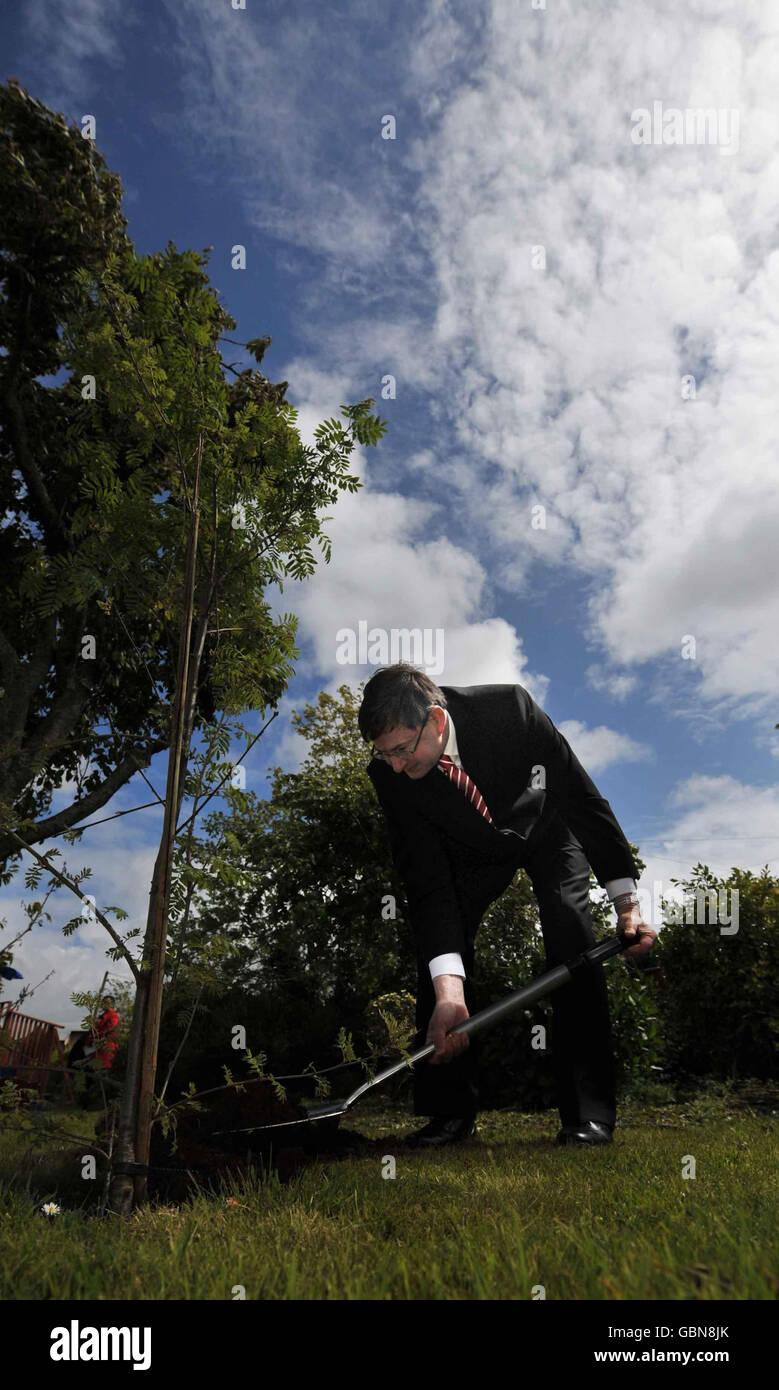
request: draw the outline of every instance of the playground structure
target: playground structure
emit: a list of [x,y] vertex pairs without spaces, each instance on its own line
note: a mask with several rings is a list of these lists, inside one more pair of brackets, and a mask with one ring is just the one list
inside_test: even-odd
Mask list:
[[60,1025],[18,1012],[9,1001],[0,1001],[0,1083],[7,1079],[13,1080],[19,1088],[27,1092],[35,1091],[41,1100],[45,1096],[53,1061],[59,1060],[65,1090],[72,1104],[74,1099],[70,1076],[67,1069],[64,1048],[58,1032]]

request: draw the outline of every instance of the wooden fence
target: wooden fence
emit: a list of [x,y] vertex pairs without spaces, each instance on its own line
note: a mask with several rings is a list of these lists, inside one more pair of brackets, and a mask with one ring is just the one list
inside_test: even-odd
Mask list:
[[65,1069],[65,1055],[56,1024],[21,1013],[12,1008],[11,1001],[0,1001],[0,1081],[11,1078],[20,1086],[38,1091],[40,1096],[45,1096],[52,1060],[58,1058],[63,1069],[63,1081],[72,1103],[73,1095],[70,1077]]

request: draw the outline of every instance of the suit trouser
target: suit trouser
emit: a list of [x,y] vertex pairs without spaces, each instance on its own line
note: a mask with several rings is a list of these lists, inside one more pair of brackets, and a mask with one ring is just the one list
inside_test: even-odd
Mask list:
[[[612,1034],[604,966],[584,966],[571,980],[550,995],[553,1013],[552,1048],[558,1107],[562,1124],[567,1125],[590,1119],[615,1125],[616,1101]],[[589,901],[589,864],[579,843],[558,816],[538,846],[524,860],[538,904],[548,969],[595,945]],[[431,1066],[428,1059],[414,1066],[414,1114],[432,1116],[472,1116],[479,1110],[476,1073],[479,1039],[478,1035],[469,1039],[469,1047],[456,1059]],[[474,898],[481,910],[464,913],[466,933],[464,997],[470,1015],[475,1009],[474,943],[479,923],[489,904],[509,885],[515,871],[492,865],[473,875],[479,880],[479,892]],[[418,1032],[413,1046],[424,1045],[429,1021],[435,1004],[435,992],[427,963],[419,962],[416,1022]],[[525,1043],[529,1066],[538,1055]]]

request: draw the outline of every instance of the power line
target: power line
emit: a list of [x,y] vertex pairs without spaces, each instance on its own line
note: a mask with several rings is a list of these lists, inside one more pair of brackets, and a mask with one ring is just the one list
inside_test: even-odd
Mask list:
[[[771,838],[770,832],[759,836],[711,835],[694,838],[688,837],[672,837],[675,843],[686,844],[706,844],[711,841],[742,842],[760,842]],[[657,835],[644,837],[645,840],[653,840],[662,839],[663,843],[667,843],[669,837],[663,837]]]

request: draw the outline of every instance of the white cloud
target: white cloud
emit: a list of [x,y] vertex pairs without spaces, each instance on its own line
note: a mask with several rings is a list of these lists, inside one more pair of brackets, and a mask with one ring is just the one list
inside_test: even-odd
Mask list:
[[[765,865],[774,878],[779,871],[779,787],[749,786],[728,775],[718,776],[694,775],[678,783],[668,799],[668,809],[654,818],[659,829],[638,835],[639,853],[646,866],[638,884],[643,919],[658,930],[663,924],[662,899],[683,903],[687,899],[681,885],[690,879],[695,865],[706,865],[715,877],[728,878],[733,867],[760,875]],[[738,926],[738,904],[733,892],[720,895],[718,911],[722,913],[719,926]],[[708,906],[697,920],[708,926],[712,922]],[[620,822],[631,839],[626,821],[623,817]],[[735,906],[735,914],[729,922],[728,918]]]
[[[272,601],[275,614],[293,608],[299,620],[299,638],[306,643],[295,669],[302,678],[323,676],[333,693],[342,682],[355,686],[384,660],[342,665],[343,644],[337,635],[344,629],[383,629],[390,637],[392,630],[425,629],[429,635],[429,652],[443,657],[442,669],[427,669],[440,684],[459,685],[496,682],[520,682],[542,701],[548,686],[547,677],[527,670],[521,639],[510,623],[489,613],[486,596],[489,575],[476,557],[440,534],[441,504],[371,490],[365,452],[357,448],[350,468],[365,484],[356,494],[342,493],[332,508],[324,529],[332,541],[331,563],[320,560],[313,577],[288,587]],[[284,378],[295,377],[298,388],[298,427],[304,444],[313,445],[313,430],[321,420],[338,413],[334,401],[345,402],[348,393],[344,380],[289,362],[284,365]],[[282,746],[286,756],[301,742],[292,731]],[[410,656],[416,665],[426,665],[420,656]]]
[[[106,66],[115,69],[122,66],[127,49],[118,31],[125,26],[139,23],[140,18],[120,0],[39,0],[24,10],[24,31],[30,57],[34,61],[37,79],[70,96],[78,93],[88,82],[93,88],[94,78]],[[35,96],[42,100],[39,88],[36,82]],[[90,105],[84,113],[97,114]],[[58,105],[57,97],[51,99],[56,109]]]
[[[417,145],[417,164],[431,207],[439,291],[438,343],[456,361],[467,341],[472,399],[459,395],[457,429],[464,446],[503,469],[499,484],[482,490],[477,469],[468,502],[493,538],[597,575],[601,589],[590,607],[593,629],[614,661],[675,660],[683,634],[697,634],[703,698],[735,698],[774,690],[779,669],[774,633],[779,617],[775,537],[779,512],[770,385],[779,367],[779,324],[773,311],[779,257],[770,247],[779,188],[772,149],[755,136],[750,116],[772,102],[766,69],[751,67],[753,34],[717,30],[717,13],[709,8],[711,30],[690,15],[657,16],[664,62],[652,44],[636,43],[631,6],[611,6],[607,27],[575,6],[564,6],[554,22],[555,56],[531,46],[511,7],[497,2],[480,82],[452,94],[434,138]],[[623,114],[644,101],[642,94],[742,107],[742,157],[721,157],[716,150],[627,147]],[[546,503],[552,522],[547,532],[529,532],[525,499],[530,495]],[[681,376],[689,371],[698,378],[697,400],[681,400]],[[531,269],[530,245],[547,247],[547,271]],[[759,205],[753,200],[758,170],[775,195]],[[595,62],[578,61],[598,30]],[[715,55],[729,54],[726,81]],[[776,19],[768,43],[776,50]]]
[[[511,0],[494,0],[478,15],[433,3],[394,33],[382,59],[404,79],[397,143],[377,137],[383,107],[357,62],[328,67],[332,35],[310,24],[302,44],[280,18],[235,40],[234,17],[209,5],[176,5],[188,111],[184,125],[213,152],[240,149],[240,177],[259,138],[266,160],[245,195],[258,224],[324,258],[302,301],[312,342],[320,314],[328,364],[361,381],[392,370],[401,386],[431,392],[444,446],[415,452],[409,474],[430,499],[438,497],[442,465],[451,497],[468,522],[471,548],[505,592],[520,593],[540,559],[581,578],[591,631],[608,664],[653,663],[658,680],[674,674],[683,635],[697,637],[697,698],[741,710],[744,699],[769,700],[779,677],[776,547],[779,487],[774,461],[773,387],[779,368],[777,213],[779,188],[774,81],[779,48],[779,15],[719,1],[654,12],[651,31],[637,34],[631,1],[585,8],[564,0],[548,11],[519,10]],[[740,148],[729,156],[710,146],[637,146],[631,142],[631,112],[658,99],[668,106],[736,107],[740,116]],[[487,666],[516,666],[517,656],[486,631],[476,656]],[[424,513],[398,497],[383,501],[390,534]],[[338,32],[353,57],[360,54],[359,5]],[[346,96],[363,121],[344,148],[342,118]],[[415,580],[429,582],[429,541],[410,567]],[[404,101],[428,113],[419,135],[403,115]],[[463,576],[450,554],[443,572],[457,594]],[[530,508],[540,501],[547,509],[547,527],[533,529]],[[546,270],[532,267],[534,246],[546,248]],[[682,399],[682,377],[696,381],[696,399]],[[389,579],[389,555],[378,547],[379,574]]]
[[761,787],[745,784],[730,775],[716,776],[694,775],[679,783],[669,799],[669,810],[658,819],[660,826],[656,833],[642,837],[640,849],[647,866],[640,887],[650,893],[655,882],[666,896],[679,896],[670,878],[687,879],[696,863],[706,864],[716,876],[726,877],[734,866],[759,874],[766,863],[774,876],[779,872],[779,787]]
[[[760,866],[769,859],[775,861],[779,847],[779,787],[757,787],[741,783],[731,775],[716,776],[694,775],[678,785],[670,800],[670,805],[679,811],[678,817],[668,831],[665,844],[705,836],[704,847],[722,869],[735,864],[751,867]],[[748,860],[733,856],[743,852],[737,847],[749,844]]]
[[488,575],[478,560],[446,539],[424,539],[430,510],[399,495],[366,491],[339,500],[327,529],[333,541],[332,560],[303,585],[296,586],[294,608],[313,647],[315,669],[345,679],[350,674],[367,678],[371,670],[365,664],[351,666],[338,664],[339,632],[347,627],[358,633],[360,622],[383,630],[421,628],[432,634],[443,633],[443,667],[429,672],[440,682],[457,685],[497,681],[520,681],[533,686],[535,692],[546,683],[526,671],[521,639],[506,620],[488,615],[482,599]]
[[[322,360],[339,380],[376,381],[385,371],[432,397],[441,445],[414,452],[408,475],[427,498],[438,499],[444,466],[449,495],[469,525],[468,549],[496,587],[514,595],[535,579],[539,559],[581,579],[591,638],[608,664],[652,663],[653,680],[676,680],[682,636],[697,638],[696,698],[742,716],[771,699],[779,678],[777,548],[779,477],[774,466],[774,384],[779,370],[778,251],[779,167],[775,76],[779,54],[779,13],[729,0],[702,0],[691,9],[661,8],[639,35],[632,0],[586,7],[564,0],[544,12],[499,0],[457,13],[439,0],[381,27],[381,66],[395,99],[375,95],[375,70],[365,62],[364,3],[352,0],[335,29],[313,11],[290,18],[283,7],[270,7],[261,24],[216,0],[169,0],[162,12],[184,109],[149,116],[197,147],[204,178],[235,181],[253,223],[286,243],[289,270],[303,270],[292,247],[320,257],[316,275],[298,276],[314,373]],[[121,56],[119,0],[41,1],[28,21],[35,36],[59,34],[48,56],[67,74],[94,58],[105,67]],[[726,156],[713,146],[635,145],[631,112],[659,100],[668,106],[735,109],[739,116],[739,150]],[[485,670],[517,670],[511,631],[472,632],[474,656]],[[390,533],[425,514],[401,495],[386,500]],[[436,557],[414,545],[416,578],[427,581]],[[397,140],[382,141],[379,124],[387,108],[399,119]],[[427,548],[443,528],[439,512],[428,513]],[[462,574],[450,553],[443,570],[458,592]],[[547,507],[546,528],[530,524],[535,502]],[[295,396],[307,396],[301,362],[296,362]],[[681,399],[685,375],[695,378],[696,399]],[[545,247],[546,270],[533,268],[531,250]]]
[[632,739],[626,735],[603,726],[589,729],[578,720],[560,721],[557,726],[569,743],[584,767],[592,775],[616,763],[650,760],[654,755],[651,748]]
[[587,668],[585,675],[591,687],[606,694],[614,700],[621,701],[636,688],[638,682],[636,676],[611,671],[596,663]]

